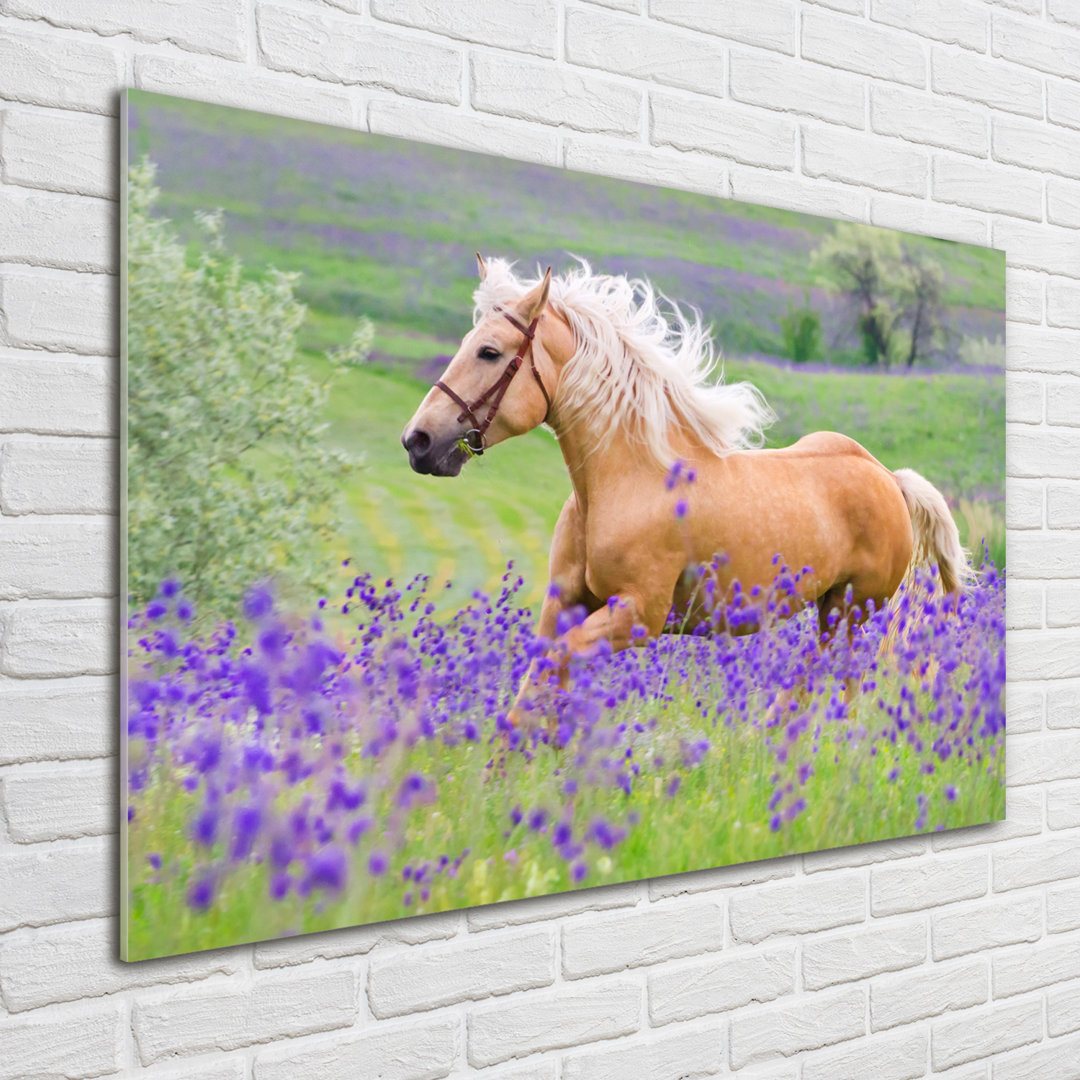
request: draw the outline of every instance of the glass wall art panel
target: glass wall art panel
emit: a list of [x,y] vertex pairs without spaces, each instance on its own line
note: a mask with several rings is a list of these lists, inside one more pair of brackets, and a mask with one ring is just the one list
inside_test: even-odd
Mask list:
[[135,960],[617,883],[987,822],[1004,816],[1004,254],[997,250],[135,91],[127,93],[124,150],[125,584],[122,955]]

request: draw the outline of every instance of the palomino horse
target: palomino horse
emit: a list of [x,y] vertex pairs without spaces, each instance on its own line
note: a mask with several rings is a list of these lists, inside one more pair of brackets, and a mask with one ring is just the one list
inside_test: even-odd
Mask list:
[[[693,601],[687,570],[711,562],[717,592],[729,596],[736,580],[745,591],[772,586],[778,553],[789,566],[813,568],[797,582],[798,600],[816,606],[823,636],[836,619],[888,601],[915,562],[936,563],[945,592],[957,591],[972,573],[945,499],[927,480],[909,469],[890,471],[854,440],[834,432],[813,432],[785,449],[756,449],[773,414],[754,386],[710,380],[717,363],[707,329],[672,305],[665,312],[648,282],[593,274],[586,263],[564,276],[522,282],[504,260],[478,257],[480,284],[475,294],[474,327],[404,430],[402,441],[415,472],[455,477],[470,457],[546,423],[558,439],[573,487],[555,527],[550,556],[551,588],[542,607],[539,632],[554,641],[560,612],[583,605],[588,616],[556,640],[553,651],[564,658],[606,639],[618,650],[663,632],[669,612]],[[695,483],[672,488],[670,469],[677,460],[696,473]],[[528,702],[529,677],[518,695],[518,706]]]

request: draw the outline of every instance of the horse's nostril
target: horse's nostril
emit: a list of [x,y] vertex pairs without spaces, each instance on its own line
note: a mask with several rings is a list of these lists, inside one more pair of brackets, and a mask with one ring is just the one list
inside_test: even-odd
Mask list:
[[425,431],[419,430],[413,430],[403,442],[404,447],[410,454],[418,457],[422,456],[428,452],[432,444],[431,438]]

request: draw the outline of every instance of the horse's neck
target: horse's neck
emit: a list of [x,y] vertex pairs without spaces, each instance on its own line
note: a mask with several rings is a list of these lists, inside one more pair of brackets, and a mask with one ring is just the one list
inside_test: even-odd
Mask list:
[[605,438],[598,432],[592,430],[587,422],[580,423],[567,430],[556,422],[553,426],[571,479],[579,509],[585,515],[598,494],[611,489],[613,476],[620,479],[620,489],[625,490],[624,483],[640,475],[642,491],[656,486],[658,467],[645,459],[642,453],[633,446],[624,434],[617,432]]

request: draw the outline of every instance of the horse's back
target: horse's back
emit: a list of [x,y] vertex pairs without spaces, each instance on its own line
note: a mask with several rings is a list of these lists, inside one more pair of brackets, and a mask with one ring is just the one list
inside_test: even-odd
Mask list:
[[784,455],[794,457],[850,457],[861,458],[872,462],[880,468],[885,469],[875,456],[855,440],[841,433],[830,431],[817,431],[806,435],[790,446],[776,452]]

